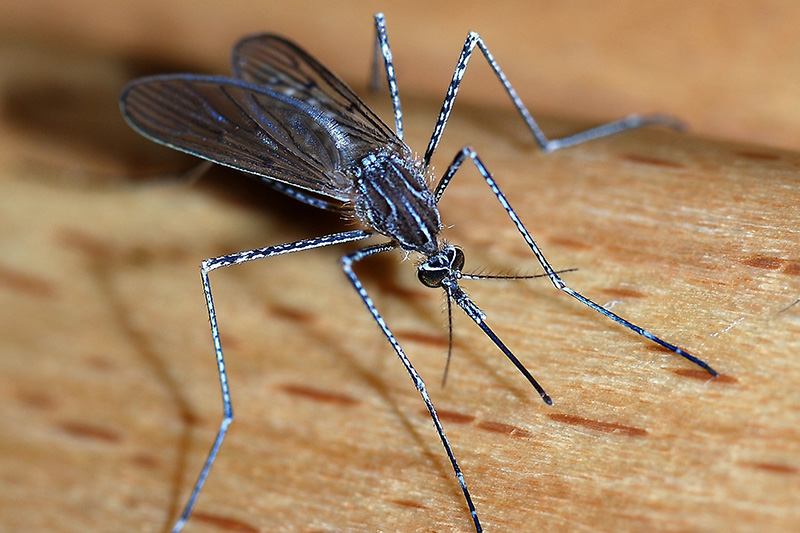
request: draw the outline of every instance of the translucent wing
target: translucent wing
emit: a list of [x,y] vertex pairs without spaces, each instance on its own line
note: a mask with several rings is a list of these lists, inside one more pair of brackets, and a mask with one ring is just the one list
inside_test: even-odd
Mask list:
[[294,186],[343,203],[352,200],[353,182],[346,172],[350,162],[342,150],[349,149],[351,138],[329,115],[309,102],[235,79],[194,75],[166,75],[135,80],[124,89],[120,103],[123,114],[132,127],[152,140],[211,161],[289,185],[285,188],[276,183],[275,188],[290,192]]
[[276,35],[262,34],[244,38],[233,48],[232,63],[235,76],[240,79],[309,103],[337,121],[341,129],[349,138],[350,145],[342,148],[346,159],[353,160],[376,147],[390,145],[402,152],[411,152],[408,148],[380,118],[342,81],[309,54],[294,44]]

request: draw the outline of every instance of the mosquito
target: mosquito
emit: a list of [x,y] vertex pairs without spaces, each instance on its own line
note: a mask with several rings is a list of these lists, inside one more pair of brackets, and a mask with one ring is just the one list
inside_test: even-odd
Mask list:
[[647,125],[681,128],[681,123],[665,115],[634,115],[566,137],[547,139],[476,32],[468,33],[426,150],[420,160],[403,140],[403,121],[397,83],[383,15],[377,13],[373,86],[377,80],[381,55],[393,108],[396,129],[392,131],[348,86],[304,50],[286,39],[269,33],[244,38],[232,50],[233,78],[188,74],[153,76],[132,81],[123,91],[120,104],[125,119],[136,131],[156,142],[253,175],[267,185],[299,201],[318,208],[340,212],[344,217],[360,221],[362,228],[206,259],[201,264],[201,274],[222,393],[223,413],[217,436],[173,532],[181,531],[190,516],[233,418],[230,390],[209,278],[210,271],[250,261],[382,236],[385,240],[342,256],[339,265],[407,371],[424,402],[460,486],[476,532],[483,530],[466,482],[423,381],[354,272],[353,265],[369,257],[396,249],[418,255],[417,277],[424,286],[443,289],[449,307],[454,301],[523,375],[548,405],[553,401],[528,370],[487,324],[485,314],[460,287],[459,280],[494,277],[464,273],[465,255],[461,248],[444,242],[439,235],[443,227],[437,205],[457,171],[468,161],[474,165],[556,288],[608,318],[679,355],[716,376],[717,372],[702,360],[613,313],[569,287],[553,269],[475,151],[466,146],[457,153],[434,188],[429,188],[431,159],[441,139],[468,64],[477,46],[491,67],[541,149],[548,152]]

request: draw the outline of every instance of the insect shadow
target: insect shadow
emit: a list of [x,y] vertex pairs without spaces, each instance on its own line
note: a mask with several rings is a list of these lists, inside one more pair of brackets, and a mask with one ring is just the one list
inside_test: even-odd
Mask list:
[[383,15],[375,15],[376,49],[372,80],[376,86],[382,58],[394,113],[395,131],[391,130],[348,86],[300,47],[276,35],[264,34],[243,38],[232,51],[234,78],[184,74],[156,76],[136,80],[127,85],[121,96],[121,111],[131,127],[155,142],[255,175],[262,183],[310,206],[337,212],[360,223],[362,228],[211,258],[202,262],[201,273],[222,393],[223,417],[215,440],[184,509],[172,531],[179,532],[187,522],[233,418],[229,386],[209,279],[211,271],[245,262],[381,236],[387,239],[346,254],[340,260],[341,268],[406,369],[423,400],[457,478],[476,532],[483,529],[465,480],[424,383],[353,270],[353,265],[371,256],[397,249],[418,255],[417,277],[424,286],[443,289],[450,310],[453,301],[518,369],[548,405],[553,401],[530,373],[487,324],[485,314],[463,291],[459,281],[491,277],[464,273],[465,255],[461,249],[440,239],[442,227],[437,204],[464,161],[472,163],[554,285],[558,289],[601,314],[705,369],[712,376],[718,375],[707,363],[624,319],[570,288],[550,265],[478,155],[469,146],[461,149],[431,190],[430,161],[440,141],[470,58],[477,48],[483,54],[541,149],[548,152],[646,125],[661,125],[680,129],[682,123],[663,115],[634,115],[563,138],[547,139],[476,32],[468,33],[424,156],[418,159],[403,140],[403,119],[394,68]]

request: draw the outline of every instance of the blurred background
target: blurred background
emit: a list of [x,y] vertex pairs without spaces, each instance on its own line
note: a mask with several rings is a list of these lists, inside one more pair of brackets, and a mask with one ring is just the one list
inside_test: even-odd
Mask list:
[[[137,159],[135,149],[146,145],[117,121],[105,120],[117,113],[113,97],[127,78],[159,71],[229,72],[228,55],[232,44],[245,33],[275,32],[296,40],[357,90],[365,88],[371,50],[372,14],[385,11],[402,94],[441,99],[467,31],[479,31],[533,113],[601,121],[631,112],[667,112],[686,119],[695,133],[790,148],[800,147],[800,38],[800,5],[792,1],[646,3],[623,0],[603,2],[516,1],[478,2],[361,2],[337,3],[251,1],[215,2],[32,0],[5,2],[0,5],[0,120],[23,137],[8,138],[16,151],[5,152],[46,161],[71,161],[100,169],[121,171]],[[488,105],[510,106],[481,58],[471,67],[460,99]],[[134,146],[120,147],[119,138]]]

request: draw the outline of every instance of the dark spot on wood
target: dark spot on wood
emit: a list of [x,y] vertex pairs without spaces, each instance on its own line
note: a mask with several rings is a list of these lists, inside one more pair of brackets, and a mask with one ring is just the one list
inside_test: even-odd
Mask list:
[[770,161],[779,160],[780,156],[776,154],[765,153],[761,152],[745,151],[733,151],[734,155],[749,159],[761,161]]
[[36,297],[53,298],[56,294],[56,290],[54,284],[44,279],[10,267],[0,265],[0,286],[7,288],[14,291]]
[[269,313],[286,320],[299,323],[307,323],[313,320],[314,314],[302,310],[298,308],[294,308],[286,306],[276,305],[270,305],[268,308]]
[[278,388],[289,394],[299,396],[314,401],[331,404],[335,404],[345,406],[357,405],[361,402],[351,396],[310,387],[303,385],[284,384]]
[[632,289],[616,288],[605,288],[600,291],[614,298],[644,298],[645,294],[641,292]]
[[202,418],[188,410],[181,410],[180,413],[181,422],[188,426],[197,426],[202,425],[208,423],[208,421],[202,419]]
[[512,425],[499,422],[489,421],[484,421],[477,424],[478,428],[488,431],[514,437],[530,437],[532,436],[530,432]]
[[145,454],[135,454],[131,459],[132,463],[140,467],[151,469],[155,470],[160,467],[162,463],[155,457],[151,455]]
[[707,371],[699,368],[682,368],[673,370],[674,373],[679,376],[691,378],[703,381],[713,380],[714,382],[725,383],[739,383],[738,379],[724,374],[720,374],[715,377],[711,376]]
[[[549,239],[549,244],[569,248],[576,250],[587,250],[592,248],[591,244],[581,241],[574,240],[567,237],[558,237]],[[526,250],[526,254],[530,257],[530,252]]]
[[796,467],[780,464],[761,462],[744,462],[743,465],[749,467],[759,470],[762,470],[777,474],[796,475],[800,472]]
[[685,168],[685,165],[676,162],[654,157],[644,156],[633,154],[627,154],[622,157],[625,160],[636,163],[662,167],[679,168]]
[[786,261],[782,270],[783,273],[790,275],[796,276],[800,276],[800,261]]
[[667,348],[657,344],[653,343],[648,343],[644,347],[648,350],[662,354],[675,354]]
[[87,365],[97,370],[105,372],[112,371],[117,368],[116,364],[111,360],[107,358],[100,355],[92,355],[87,360]]
[[[474,415],[465,414],[454,411],[442,410],[437,409],[437,413],[441,421],[449,423],[460,424],[465,424],[473,422],[475,419]],[[428,410],[421,411],[426,415],[428,415]]]
[[400,500],[396,499],[394,500],[390,500],[391,502],[401,506],[406,507],[418,509],[427,509],[427,507],[416,502],[408,500]]
[[409,330],[395,330],[394,333],[396,338],[411,342],[433,346],[439,348],[447,349],[448,345],[447,339],[441,336],[429,335]]
[[629,437],[644,437],[648,436],[648,431],[644,429],[619,424],[587,419],[582,417],[564,414],[551,414],[547,416],[554,421],[566,424],[581,426],[589,429],[606,433],[618,434]]
[[769,270],[776,270],[784,266],[785,261],[779,258],[767,257],[754,257],[742,261],[743,265]]
[[220,331],[220,341],[224,349],[237,350],[241,350],[244,344],[238,336],[229,332],[224,332]]
[[55,407],[56,403],[53,398],[39,391],[20,391],[17,395],[21,402],[27,406],[43,410]]
[[127,261],[130,265],[138,267],[145,267],[151,264],[154,258],[154,250],[140,245],[133,245],[127,252]]
[[117,432],[95,425],[82,422],[63,422],[58,425],[62,430],[71,435],[80,438],[93,439],[108,442],[118,442],[122,439]]
[[173,263],[189,259],[193,259],[196,257],[186,247],[172,243],[162,243],[155,245],[151,243],[146,243],[143,245],[137,245],[122,251],[122,258],[127,264],[138,265],[146,265],[155,262],[171,262]]
[[111,244],[107,241],[80,231],[69,229],[65,229],[59,232],[58,240],[65,246],[97,259],[107,259],[113,255],[113,249]]
[[192,515],[192,519],[210,524],[224,530],[230,531],[250,533],[258,533],[259,529],[251,525],[236,519],[221,516],[199,511],[195,511]]

